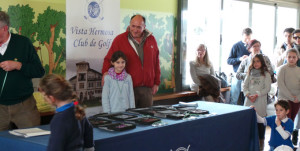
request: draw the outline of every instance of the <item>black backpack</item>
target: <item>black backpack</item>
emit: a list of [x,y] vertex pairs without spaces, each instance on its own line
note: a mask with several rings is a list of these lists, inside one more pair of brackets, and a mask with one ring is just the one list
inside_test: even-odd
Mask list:
[[225,88],[228,87],[227,78],[226,74],[224,72],[220,72],[218,75],[217,71],[215,74],[218,79],[220,79],[221,83],[221,88]]

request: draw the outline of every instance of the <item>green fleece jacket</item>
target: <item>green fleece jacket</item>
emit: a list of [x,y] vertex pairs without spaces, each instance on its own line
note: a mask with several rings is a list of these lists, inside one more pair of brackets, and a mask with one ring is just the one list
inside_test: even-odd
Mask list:
[[[2,93],[0,97],[0,104],[7,105],[11,105],[19,103],[23,101],[33,94],[33,89],[32,78],[39,78],[43,76],[45,72],[43,67],[37,54],[33,46],[31,41],[26,37],[14,34],[11,34],[11,38],[7,47],[7,49],[3,56],[0,53],[0,62],[11,60],[21,62],[22,66],[20,70],[15,70],[7,72],[7,77],[5,71],[0,67],[0,92],[5,81]],[[6,76],[6,80],[4,80],[5,78]]]

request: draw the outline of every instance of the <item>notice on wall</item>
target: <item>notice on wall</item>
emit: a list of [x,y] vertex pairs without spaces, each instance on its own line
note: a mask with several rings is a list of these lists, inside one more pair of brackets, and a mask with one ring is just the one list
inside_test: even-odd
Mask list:
[[67,0],[66,3],[66,65],[67,70],[66,73],[66,79],[70,81],[81,105],[88,107],[88,114],[95,114],[100,111],[102,91],[101,81],[102,75],[101,71],[102,69],[104,59],[111,45],[113,40],[120,32],[120,0]]
[[76,63],[83,62],[88,62],[90,68],[96,71],[101,72],[103,60],[110,47],[113,40],[115,36],[119,34],[120,26],[120,0],[67,0],[66,9],[66,33],[67,45],[66,50],[67,69],[66,78],[69,79],[73,77],[77,74],[77,70]]

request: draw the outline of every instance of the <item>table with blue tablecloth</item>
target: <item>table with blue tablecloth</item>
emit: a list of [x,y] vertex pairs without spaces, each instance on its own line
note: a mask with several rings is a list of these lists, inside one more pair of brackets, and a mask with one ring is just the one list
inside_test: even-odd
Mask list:
[[[198,118],[194,120],[178,120],[162,119],[162,121],[168,123],[166,126],[156,127],[138,125],[135,129],[121,132],[114,132],[102,130],[103,129],[94,128],[95,149],[101,151],[173,151],[179,150],[194,151],[259,151],[258,136],[256,118],[256,114],[254,110],[248,107],[227,104],[206,102],[202,101],[197,101],[199,109],[207,110],[215,115]],[[0,132],[0,150],[10,151],[42,151],[46,150],[49,137],[50,135],[27,138],[20,137],[9,134],[7,130],[3,132]],[[49,125],[39,127],[43,129],[49,129]]]

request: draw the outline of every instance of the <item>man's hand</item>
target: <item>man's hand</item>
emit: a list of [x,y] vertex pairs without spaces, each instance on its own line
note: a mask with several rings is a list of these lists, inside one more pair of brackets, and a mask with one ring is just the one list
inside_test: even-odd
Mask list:
[[158,85],[154,85],[152,88],[152,93],[153,95],[157,93],[156,92],[158,91]]
[[292,44],[287,44],[287,46],[286,50],[291,49],[293,48]]
[[238,59],[241,61],[245,60],[248,56],[246,55],[244,55]]
[[0,63],[0,67],[4,70],[6,71],[19,70],[21,69],[22,65],[20,62],[14,61],[4,61]]
[[104,84],[104,78],[108,73],[109,72],[105,72],[102,77],[101,85],[103,88]]

